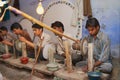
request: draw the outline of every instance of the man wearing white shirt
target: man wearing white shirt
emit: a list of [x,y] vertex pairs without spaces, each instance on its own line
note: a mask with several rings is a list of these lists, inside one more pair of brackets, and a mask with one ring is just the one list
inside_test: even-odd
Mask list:
[[[56,53],[55,58],[60,60],[65,61],[63,60],[67,57],[65,57],[65,52],[64,41],[67,41],[68,43],[68,47],[69,47],[72,59],[72,61],[73,65],[74,65],[83,58],[82,57],[79,53],[78,55],[78,52],[72,49],[72,47],[73,41],[70,40],[60,35],[56,34],[55,35],[57,36],[58,44],[56,44]],[[56,30],[66,35],[70,36],[71,35],[65,32],[64,31],[64,24],[63,26],[62,22],[58,21],[55,21],[55,22],[51,24],[51,27]]]
[[[43,50],[50,42],[50,38],[51,39],[50,35],[46,33],[43,31],[43,27],[37,24],[33,24],[32,27],[34,34],[34,36],[38,38],[36,42],[35,40],[34,43],[32,43],[25,39],[24,37],[20,37],[19,39],[24,42],[31,46],[32,47],[37,51],[41,43],[42,43],[42,46],[39,57],[40,60],[47,60],[48,58],[48,56],[47,51],[44,55]],[[34,57],[36,55],[34,54],[30,56]]]

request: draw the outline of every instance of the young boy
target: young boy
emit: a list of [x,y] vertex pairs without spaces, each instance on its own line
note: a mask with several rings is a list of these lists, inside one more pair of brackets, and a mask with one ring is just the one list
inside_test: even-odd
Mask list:
[[1,44],[1,51],[4,51],[5,53],[5,45],[8,45],[8,51],[9,49],[10,53],[13,53],[13,47],[12,49],[13,44],[12,41],[16,39],[16,36],[10,32],[8,31],[7,27],[3,26],[1,26],[0,29],[1,33],[0,31],[1,37],[3,38],[3,42],[2,40],[0,46]]
[[[34,41],[34,43],[27,40],[27,39],[24,38],[24,37],[21,37],[19,39],[24,42],[33,48],[38,50],[39,47],[40,47],[40,44],[42,44],[42,46],[41,46],[41,51],[40,52],[39,58],[40,60],[47,60],[48,59],[48,53],[43,53],[43,51],[46,46],[49,45],[51,39],[50,35],[49,35],[43,31],[43,27],[37,24],[33,24],[32,27],[34,34],[35,37],[38,37],[36,38],[37,39],[37,41]],[[35,43],[35,42],[37,42]],[[46,50],[47,51],[47,49]],[[37,38],[38,38],[38,39]]]
[[[18,23],[16,22],[12,24],[10,28],[13,33],[17,35],[19,41],[20,36],[21,37],[23,37],[27,40],[31,42],[32,42],[32,40],[29,34],[26,30],[23,30],[22,26]],[[34,49],[30,46],[26,44],[26,49],[28,57],[34,57],[30,55],[34,54]],[[16,54],[17,52],[19,57],[20,56],[22,55],[21,51],[17,50]],[[16,44],[18,44],[17,42]]]

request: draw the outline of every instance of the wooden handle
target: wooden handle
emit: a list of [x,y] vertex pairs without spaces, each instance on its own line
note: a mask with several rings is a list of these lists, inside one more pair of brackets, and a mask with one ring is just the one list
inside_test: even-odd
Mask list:
[[39,57],[42,46],[43,38],[40,43],[40,45],[38,49],[37,54],[35,56],[35,63],[33,65],[31,73],[30,80],[32,80],[32,76],[34,72],[35,65],[36,65]]
[[0,18],[0,23],[2,21],[6,12],[8,8],[5,8],[5,9],[1,17]]
[[69,52],[68,42],[66,41],[64,41],[65,51],[66,59],[66,63],[68,72],[72,73],[71,72],[73,71],[72,66],[72,61],[71,56]]
[[8,9],[18,14],[19,14],[28,19],[35,23],[36,23],[44,28],[45,28],[55,33],[61,35],[59,36],[63,36],[67,38],[76,42],[77,40],[69,36],[65,35],[58,31],[57,31],[54,29],[50,27],[38,20],[23,12],[11,6],[8,6]]

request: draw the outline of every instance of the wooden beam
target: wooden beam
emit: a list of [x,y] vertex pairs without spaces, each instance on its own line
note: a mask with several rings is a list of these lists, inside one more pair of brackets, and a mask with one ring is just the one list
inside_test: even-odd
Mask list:
[[69,52],[71,51],[69,51],[68,42],[66,41],[64,41],[65,51],[66,59],[65,63],[66,62],[68,72],[72,72],[73,71],[72,66],[72,61],[71,56]]
[[65,35],[58,31],[57,31],[54,29],[50,27],[38,20],[23,12],[11,6],[8,6],[8,9],[18,14],[19,14],[33,22],[36,23],[44,28],[45,28],[55,33],[65,37],[76,42],[77,42],[77,40],[69,36]]

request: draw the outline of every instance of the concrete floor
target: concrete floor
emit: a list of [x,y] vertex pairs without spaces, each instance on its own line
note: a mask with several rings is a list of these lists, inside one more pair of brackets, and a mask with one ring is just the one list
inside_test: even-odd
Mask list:
[[[19,69],[6,64],[0,63],[0,71],[2,75],[4,78],[4,80],[30,80],[30,71],[29,70]],[[34,76],[32,76],[32,80],[45,80],[47,79],[42,79],[38,77]]]
[[[4,80],[30,80],[30,75],[31,71],[30,70],[20,69],[7,64],[2,62],[0,62],[0,71],[4,77]],[[114,66],[113,70],[112,75],[110,80],[120,80],[120,60],[118,59],[113,59],[113,68]],[[43,79],[41,79],[41,78],[36,76],[32,76],[32,80],[53,80],[53,79],[48,77]]]
[[113,68],[111,80],[120,80],[120,58],[116,59],[115,58],[111,61],[113,61]]

